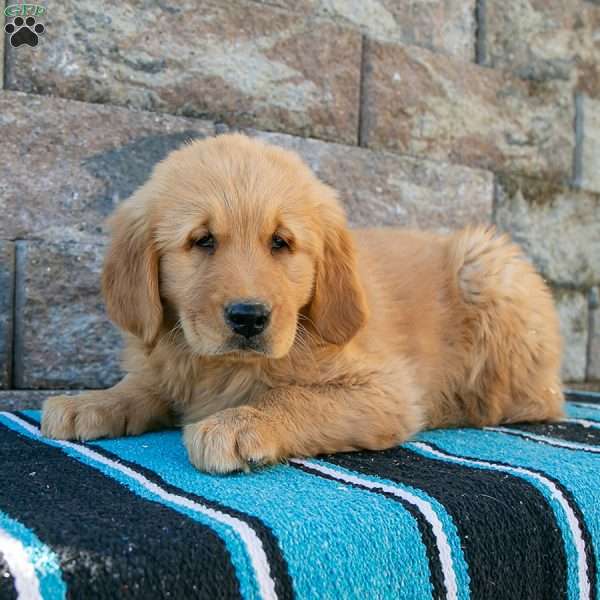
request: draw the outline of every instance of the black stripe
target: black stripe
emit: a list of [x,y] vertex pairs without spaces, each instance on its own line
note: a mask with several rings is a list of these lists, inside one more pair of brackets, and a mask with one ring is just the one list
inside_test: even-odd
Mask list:
[[127,466],[141,474],[149,480],[159,485],[167,491],[189,499],[234,517],[248,524],[262,542],[268,561],[270,569],[270,573],[275,585],[275,591],[278,598],[290,600],[294,597],[293,581],[289,573],[287,562],[284,557],[278,541],[271,529],[257,517],[242,512],[220,503],[182,489],[167,482],[154,472],[138,464],[128,461],[105,449],[94,445],[90,445],[91,449],[107,457],[117,461]]
[[0,553],[0,600],[17,600],[18,596],[16,591],[14,579],[1,552]]
[[210,528],[157,502],[148,501],[131,492],[121,484],[53,447],[1,426],[0,431],[0,455],[3,467],[0,491],[0,508],[13,518],[27,526],[58,555],[63,577],[68,587],[70,597],[81,598],[111,599],[124,597],[151,598],[163,597],[240,598],[239,583],[228,551],[222,539]]
[[[79,442],[79,444],[87,447],[95,452],[120,463],[143,475],[147,479],[158,485],[168,492],[184,497],[234,517],[246,523],[253,529],[263,545],[269,563],[271,575],[275,584],[276,595],[283,600],[293,599],[294,595],[293,584],[287,564],[277,539],[271,529],[258,518],[247,514],[220,503],[182,489],[166,481],[156,473],[136,463],[127,460],[98,445]],[[24,413],[18,411],[18,416],[35,427],[39,427],[39,423]]]
[[567,401],[572,402],[582,402],[594,404],[600,404],[600,393],[594,392],[577,391],[573,390],[565,391],[565,397]]
[[[585,546],[586,561],[588,577],[591,587],[590,600],[597,600],[597,583],[598,569],[592,536],[583,513],[577,501],[571,492],[558,480],[553,475],[538,469],[526,467],[527,471],[538,475],[553,483],[563,496],[571,509],[579,525]],[[466,460],[478,460],[470,457],[447,452],[442,448],[433,443],[428,441],[426,445],[441,453],[448,454],[454,457]],[[485,462],[496,466],[512,468],[515,466],[501,461],[485,459]]]
[[444,577],[435,535],[431,525],[419,510],[411,503],[401,498],[382,489],[375,489],[352,482],[343,481],[320,471],[301,464],[290,462],[290,466],[316,476],[377,494],[399,503],[412,515],[415,520],[423,541],[426,551],[430,572],[430,579],[432,586],[432,598],[439,599],[447,597],[447,592],[444,581]]
[[537,438],[528,437],[528,431],[521,431],[521,427],[510,427],[512,428],[503,427],[502,430],[489,429],[500,434],[517,437],[523,440],[552,447],[554,448],[571,452],[582,452],[596,456],[600,456],[600,448],[596,449],[594,448],[587,449],[583,447],[570,447],[565,445],[561,445],[559,440],[553,441],[550,437],[546,440]]
[[507,428],[537,435],[541,435],[566,441],[594,446],[600,446],[600,427],[587,427],[580,424],[568,422],[559,422],[550,424],[527,424],[511,425]]
[[531,598],[564,598],[567,590],[567,566],[563,540],[553,513],[542,494],[528,482],[505,473],[468,467],[429,458],[403,447],[383,451],[327,456],[328,461],[348,469],[419,488],[440,502],[446,509],[456,526],[469,570],[471,590],[473,598],[498,599]]

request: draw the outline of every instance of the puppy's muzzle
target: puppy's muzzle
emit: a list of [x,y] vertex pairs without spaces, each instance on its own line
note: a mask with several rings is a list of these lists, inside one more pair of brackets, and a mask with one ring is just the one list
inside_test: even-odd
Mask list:
[[270,320],[271,311],[264,303],[255,301],[242,301],[228,304],[225,308],[225,321],[234,333],[238,334],[248,339],[258,335],[264,331],[268,325]]

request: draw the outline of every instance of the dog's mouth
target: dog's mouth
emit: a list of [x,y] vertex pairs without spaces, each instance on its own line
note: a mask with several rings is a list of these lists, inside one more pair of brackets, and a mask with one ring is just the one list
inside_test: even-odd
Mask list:
[[270,351],[270,343],[261,335],[248,338],[237,334],[221,337],[217,335],[211,335],[211,331],[199,331],[194,321],[180,319],[183,337],[187,346],[191,349],[194,355],[200,357],[220,357],[237,360],[246,360],[268,356]]
[[236,335],[229,340],[224,350],[224,354],[240,354],[246,356],[258,355],[262,356],[266,355],[268,351],[267,346],[263,338],[259,336],[248,338]]

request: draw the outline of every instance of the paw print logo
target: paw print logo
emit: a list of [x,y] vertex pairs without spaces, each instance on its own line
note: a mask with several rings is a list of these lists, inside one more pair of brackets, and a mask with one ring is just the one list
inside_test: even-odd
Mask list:
[[19,16],[14,19],[13,23],[9,23],[5,25],[5,30],[10,36],[10,42],[13,47],[18,47],[24,44],[34,47],[38,45],[39,36],[45,32],[45,28],[43,24],[37,23],[34,17],[30,16],[25,19]]

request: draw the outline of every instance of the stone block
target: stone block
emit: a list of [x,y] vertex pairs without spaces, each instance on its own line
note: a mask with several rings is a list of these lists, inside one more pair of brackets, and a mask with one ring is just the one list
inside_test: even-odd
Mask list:
[[110,106],[103,106],[55,98],[4,91],[0,93],[0,154],[4,158],[0,164],[0,238],[40,238],[48,240],[89,240],[89,236],[102,236],[102,223],[118,203],[127,197],[148,178],[155,164],[173,150],[190,139],[214,134],[214,125],[206,121],[148,113]]
[[364,34],[379,41],[396,42],[422,46],[454,56],[465,61],[473,61],[475,44],[475,0],[447,0],[443,2],[426,0],[257,0],[261,5],[277,6],[311,17],[324,17],[344,25],[357,28]]
[[70,98],[97,103],[129,106],[145,110],[219,119],[224,121],[354,143],[357,138],[361,53],[360,32],[323,19],[310,19],[287,11],[242,0],[187,0],[173,3],[124,1],[108,5],[91,0],[65,0],[53,4],[47,15],[47,34],[36,48],[23,47],[6,50],[6,84],[9,89]]
[[521,80],[499,71],[465,63],[421,48],[367,41],[366,48],[361,141],[368,147],[389,149],[400,153],[488,169],[498,172],[517,173],[559,181],[571,181],[574,151],[574,105],[570,89],[560,82],[541,83]]
[[590,293],[590,336],[587,375],[587,379],[593,381],[600,381],[600,287],[594,287]]
[[42,406],[44,401],[50,396],[66,394],[67,395],[73,395],[79,392],[75,390],[6,390],[0,392],[0,411],[39,410]]
[[397,226],[432,229],[439,231],[446,231],[462,227],[471,223],[487,223],[491,221],[493,193],[493,177],[491,173],[471,168],[402,156],[389,152],[375,152],[366,148],[353,147],[273,133],[253,132],[257,136],[271,143],[296,151],[322,180],[335,188],[346,208],[350,224],[354,226]]
[[563,357],[561,373],[563,381],[572,382],[583,382],[586,377],[586,370],[588,335],[588,302],[585,294],[579,291],[561,290],[554,289],[554,295],[559,316],[563,341]]
[[13,313],[14,283],[14,268],[15,264],[14,251],[14,244],[6,241],[0,241],[0,389],[10,387],[12,376]]
[[545,277],[554,283],[563,286],[590,287],[600,282],[600,195],[559,186],[546,181],[524,178],[498,177],[497,198],[495,217],[499,229],[508,232],[524,249]]
[[600,98],[600,39],[598,32],[600,25],[600,6],[599,2],[576,0],[520,0],[514,3],[503,0],[480,0],[484,3],[483,21],[480,25],[481,39],[480,62],[490,67],[509,70],[523,78],[537,80],[559,79],[569,82],[570,86],[592,97]]
[[[578,149],[575,170],[576,185],[584,189],[600,193],[600,100],[595,100],[581,94],[577,99],[578,115]],[[600,62],[600,53],[598,58]]]
[[17,242],[17,287],[15,353],[15,388],[104,388],[116,383],[120,377],[121,336],[105,315],[100,292],[100,273],[105,248],[101,244],[64,242],[56,243],[34,242]]

